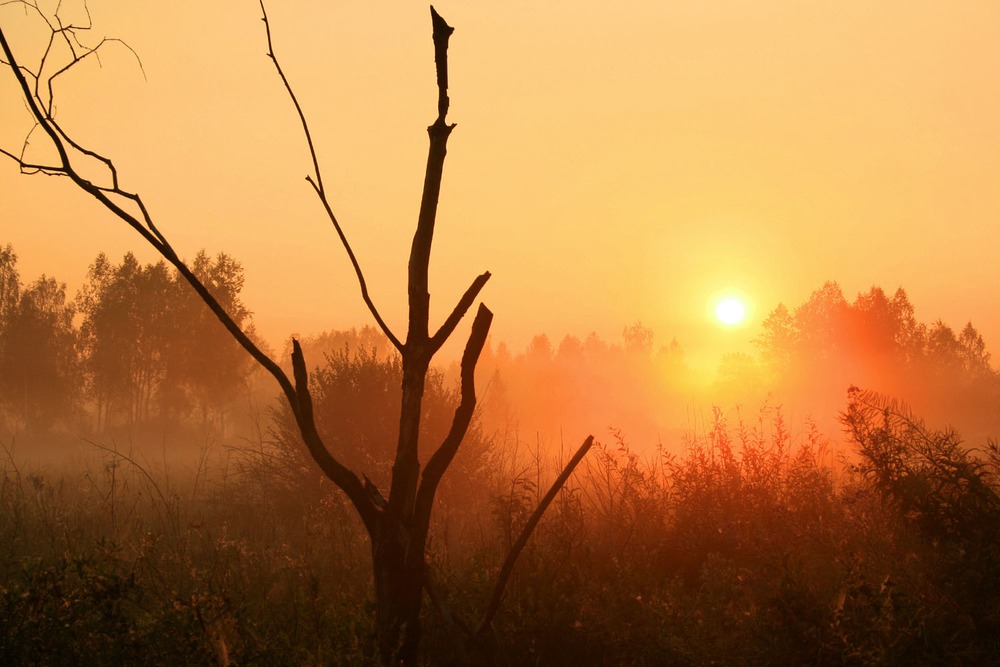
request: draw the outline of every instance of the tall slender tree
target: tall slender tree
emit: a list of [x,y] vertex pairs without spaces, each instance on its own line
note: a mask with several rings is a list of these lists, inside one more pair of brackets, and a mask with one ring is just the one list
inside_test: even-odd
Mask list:
[[15,308],[19,298],[21,286],[20,278],[17,268],[17,257],[11,244],[0,249],[0,332],[5,328]]

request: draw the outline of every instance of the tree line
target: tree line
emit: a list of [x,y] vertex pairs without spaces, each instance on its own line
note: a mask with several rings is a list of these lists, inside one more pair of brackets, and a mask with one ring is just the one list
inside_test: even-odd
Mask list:
[[[83,430],[100,432],[170,420],[224,426],[226,407],[246,384],[251,364],[178,273],[161,261],[144,265],[130,252],[117,263],[101,252],[90,265],[85,282],[74,296],[68,295],[66,284],[46,274],[28,283],[22,282],[14,249],[10,244],[0,249],[0,412],[13,430],[35,433]],[[243,270],[241,263],[221,251],[213,257],[201,250],[191,263],[192,269],[240,324],[252,333],[252,315],[242,302]]]
[[951,424],[976,441],[1000,432],[1000,379],[983,336],[971,322],[955,328],[941,320],[922,320],[904,288],[888,291],[875,285],[849,299],[838,284],[829,280],[800,304],[777,304],[766,315],[749,351],[724,354],[716,370],[700,368],[684,349],[691,342],[667,338],[660,345],[652,330],[637,322],[623,329],[619,340],[605,340],[595,334],[554,338],[539,333],[521,350],[512,350],[502,342],[485,348],[482,367],[492,373],[489,394],[484,406],[484,421],[498,428],[517,429],[530,441],[558,442],[560,430],[573,426],[604,433],[609,426],[619,429],[639,446],[674,440],[688,428],[706,428],[712,406],[750,409],[763,403],[785,407],[794,418],[817,424],[824,433],[839,440],[842,429],[836,418],[844,406],[844,392],[853,385],[901,400],[935,425]]
[[937,376],[965,377],[970,381],[995,374],[990,365],[990,354],[981,335],[969,321],[958,333],[940,319],[928,325],[915,318],[915,310],[904,289],[899,288],[890,298],[881,287],[874,286],[866,293],[859,293],[853,303],[849,302],[836,282],[828,281],[793,312],[781,303],[772,310],[763,324],[764,331],[757,341],[764,362],[772,372],[787,374],[795,365],[824,363],[842,365],[846,362],[850,368],[868,368],[870,375],[887,369],[896,370],[907,369]]
[[[225,427],[226,410],[246,387],[252,367],[177,272],[162,262],[143,264],[130,252],[116,264],[103,252],[91,263],[83,286],[71,297],[65,284],[46,274],[29,283],[22,282],[13,246],[0,247],[0,411],[9,423],[34,433],[56,430],[105,432],[119,427],[184,422]],[[930,419],[960,424],[966,431],[991,432],[993,408],[1000,399],[1000,381],[982,336],[970,322],[957,331],[941,321],[920,322],[904,288],[889,296],[877,285],[848,302],[837,282],[827,282],[795,309],[779,304],[768,315],[755,342],[758,355],[726,355],[707,401],[722,405],[733,396],[794,393],[816,396],[816,409],[837,407],[847,386],[856,385],[905,399]],[[637,323],[625,328],[620,345],[610,344],[591,334],[583,340],[568,335],[556,346],[542,333],[520,354],[513,354],[504,343],[486,345],[483,366],[491,371],[487,421],[492,428],[515,413],[527,431],[557,432],[584,413],[599,416],[598,428],[611,424],[655,433],[654,417],[668,404],[680,404],[696,395],[685,390],[691,376],[678,341],[656,348],[653,331]],[[354,372],[378,374],[394,363],[387,339],[370,328],[365,335],[331,331],[302,341],[313,359],[342,358],[326,370],[358,366]],[[191,266],[242,327],[253,333],[252,315],[241,299],[244,277],[241,263],[223,251],[212,257],[201,250]],[[612,398],[580,390],[594,385],[614,388]],[[350,347],[369,360],[365,365],[345,354]],[[824,386],[836,402],[824,404]],[[537,387],[558,388],[535,397]],[[625,418],[621,403],[633,406]]]
[[906,291],[899,287],[891,297],[877,285],[848,302],[837,282],[827,282],[793,311],[779,304],[763,322],[763,332],[755,341],[760,352],[756,371],[764,385],[782,387],[788,394],[812,394],[825,400],[831,397],[839,401],[848,386],[858,386],[900,399],[934,423],[951,423],[971,437],[992,436],[1000,427],[996,408],[1000,403],[1000,376],[991,364],[991,357],[983,337],[970,321],[958,331],[939,319],[929,323],[919,321]]

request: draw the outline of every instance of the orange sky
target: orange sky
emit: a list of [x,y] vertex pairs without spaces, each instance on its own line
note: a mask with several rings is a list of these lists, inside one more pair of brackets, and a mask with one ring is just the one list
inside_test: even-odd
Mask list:
[[[747,350],[761,319],[779,300],[796,306],[827,279],[839,280],[848,298],[874,284],[906,287],[922,321],[940,318],[958,328],[971,317],[995,351],[1000,343],[995,254],[1000,242],[1000,3],[851,0],[823,3],[763,1],[438,3],[438,9],[456,29],[451,44],[451,137],[432,265],[432,304],[439,319],[478,272],[494,272],[483,298],[496,314],[493,335],[520,349],[534,333],[618,336],[636,319],[655,329],[661,344],[676,336],[692,358],[710,363],[727,350]],[[101,69],[87,66],[61,84],[59,117],[81,142],[115,158],[125,187],[141,192],[162,229],[182,255],[225,250],[247,268],[246,300],[267,339],[368,323],[348,262],[307,183],[308,157],[297,119],[265,52],[263,27],[255,3],[175,1],[158,6],[121,0],[93,0],[89,5],[99,32],[124,38],[142,58],[147,81],[125,49],[108,49]],[[404,333],[405,265],[416,214],[435,96],[429,15],[422,3],[334,3],[311,0],[270,6],[276,48],[310,118],[333,203],[367,272],[373,296],[398,333]],[[25,280],[47,271],[77,288],[97,252],[155,259],[138,236],[60,179],[20,176],[10,161],[0,163],[0,243],[13,242]],[[9,74],[0,78],[0,143],[16,149],[28,126]],[[751,301],[750,325],[726,331],[710,321],[713,296],[734,289]],[[32,43],[20,9],[0,7],[0,20],[18,48]]]

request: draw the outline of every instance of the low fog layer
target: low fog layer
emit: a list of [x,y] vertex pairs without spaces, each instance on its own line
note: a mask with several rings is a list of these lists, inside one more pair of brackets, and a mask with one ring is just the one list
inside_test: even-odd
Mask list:
[[[604,340],[593,333],[556,338],[540,332],[524,350],[511,350],[502,340],[488,342],[476,372],[481,399],[475,428],[480,438],[556,453],[574,446],[589,432],[608,442],[618,438],[645,455],[663,449],[679,454],[691,440],[710,431],[717,414],[731,423],[760,421],[761,414],[780,415],[794,438],[820,436],[839,449],[849,388],[858,387],[901,402],[936,427],[952,426],[972,442],[984,442],[1000,430],[1000,382],[982,338],[970,322],[954,329],[944,322],[920,322],[903,288],[889,295],[877,286],[849,301],[835,282],[827,282],[800,305],[773,307],[754,340],[755,353],[724,353],[714,374],[694,370],[685,362],[684,341],[664,338],[640,323],[624,326],[620,340]],[[20,279],[15,251],[8,245],[0,254],[0,400],[7,438],[25,440],[21,453],[46,458],[52,443],[96,439],[106,442],[176,441],[179,452],[192,437],[233,443],[269,437],[286,426],[276,391],[185,284],[162,263],[142,265],[130,254],[115,262],[102,254],[93,261],[85,284],[73,295],[56,278],[44,275],[30,282]],[[394,349],[374,328],[363,326],[349,331],[333,331],[301,338],[317,401],[328,397],[331,413],[320,426],[348,461],[379,467],[391,460],[400,370]],[[243,271],[238,260],[221,253],[213,258],[202,251],[192,266],[252,336],[253,315],[242,301]],[[435,369],[429,389],[428,426],[439,438],[456,398],[458,366],[456,360]]]

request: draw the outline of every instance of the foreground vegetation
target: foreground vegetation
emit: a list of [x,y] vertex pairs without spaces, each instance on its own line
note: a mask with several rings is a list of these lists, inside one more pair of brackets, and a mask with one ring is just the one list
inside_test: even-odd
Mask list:
[[[464,646],[454,625],[482,610],[495,570],[555,466],[529,447],[500,441],[456,464],[457,483],[444,490],[429,553],[438,599],[425,607],[425,661],[440,665],[488,655],[499,664],[985,664],[1000,654],[1000,512],[995,449],[974,454],[950,433],[930,430],[897,406],[855,389],[843,418],[856,451],[851,464],[834,459],[817,433],[789,434],[779,411],[765,410],[754,419],[728,424],[720,412],[707,434],[689,437],[684,455],[641,457],[614,433],[561,494],[521,559],[487,646]],[[206,451],[197,467],[184,473],[152,464],[143,452],[99,449],[83,471],[22,470],[12,452],[0,477],[0,664],[249,664],[270,665],[367,664],[374,656],[369,558],[363,530],[338,494],[311,469],[282,454],[285,444],[263,440],[241,452]]]

